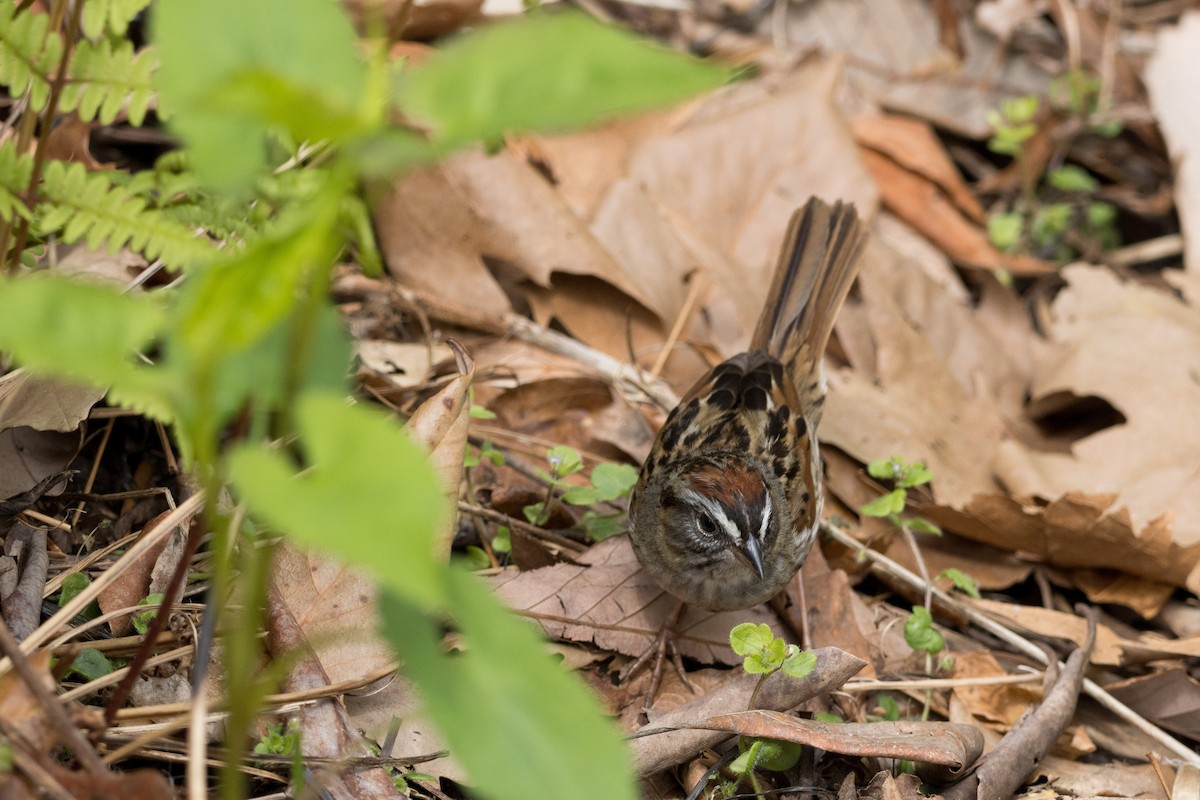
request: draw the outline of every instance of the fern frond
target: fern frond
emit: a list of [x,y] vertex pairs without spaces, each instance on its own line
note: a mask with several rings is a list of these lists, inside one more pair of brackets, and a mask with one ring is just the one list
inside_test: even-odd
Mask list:
[[107,31],[118,37],[124,36],[130,22],[145,8],[149,5],[150,0],[87,0],[82,11],[81,27],[85,36],[95,41]]
[[30,219],[30,211],[20,197],[28,189],[33,167],[33,159],[31,155],[18,153],[13,142],[9,141],[0,146],[0,218],[7,222],[12,222],[14,214],[26,219]]
[[47,14],[20,9],[17,3],[2,3],[0,7],[0,84],[8,87],[10,96],[17,97],[29,92],[31,111],[38,112],[45,110],[50,92],[49,78],[60,62],[63,50],[63,42],[60,34],[48,30],[49,18]]
[[151,75],[157,64],[157,53],[151,46],[135,52],[132,43],[126,40],[113,43],[106,39],[97,43],[81,40],[78,44],[69,68],[69,79],[64,85],[59,108],[64,111],[76,110],[80,117],[86,121],[96,119],[105,124],[111,123],[127,102],[129,122],[135,126],[141,126],[153,94]]
[[50,160],[46,165],[38,208],[37,229],[42,234],[58,232],[68,244],[83,240],[89,248],[97,249],[106,244],[110,252],[127,246],[151,259],[162,259],[170,267],[179,268],[210,257],[215,250],[209,240],[195,236],[192,230],[168,218],[158,210],[147,208],[145,200],[131,195],[111,180],[109,173],[101,172],[88,173],[81,164]]

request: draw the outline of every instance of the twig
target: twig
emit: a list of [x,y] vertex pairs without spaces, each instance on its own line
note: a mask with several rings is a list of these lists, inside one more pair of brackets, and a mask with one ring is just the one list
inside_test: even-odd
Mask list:
[[[1151,738],[1166,750],[1187,763],[1200,766],[1199,755],[1116,699],[1092,680],[1084,678],[1083,692],[1107,709]],[[933,596],[963,614],[974,624],[1005,642],[1015,649],[1043,664],[1049,665],[1049,657],[1037,645],[968,605],[934,587]],[[868,549],[840,528],[825,520],[821,526],[824,533],[855,552],[861,551],[880,570],[920,590],[924,588],[923,581],[900,564],[878,552]]]
[[691,279],[688,293],[671,329],[657,357],[648,374],[652,379],[658,379],[686,324],[690,319],[704,281],[703,276],[697,271]]
[[458,501],[458,508],[460,512],[473,515],[501,525],[506,525],[513,529],[519,530],[541,540],[549,542],[577,554],[586,551],[587,547],[568,538],[494,510],[476,506],[464,501]]
[[944,689],[962,687],[1017,684],[1042,682],[1044,673],[1038,672],[1019,673],[1021,674],[949,679],[920,679],[888,681],[884,680],[872,680],[850,681],[841,688],[843,692],[862,692],[888,690],[911,690]]

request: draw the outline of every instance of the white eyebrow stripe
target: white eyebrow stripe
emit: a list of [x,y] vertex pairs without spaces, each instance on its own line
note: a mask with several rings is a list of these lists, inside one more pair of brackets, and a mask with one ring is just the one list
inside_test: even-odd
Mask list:
[[687,490],[686,495],[697,504],[703,507],[718,523],[736,545],[740,546],[743,538],[741,531],[730,519],[721,504],[693,490]]
[[767,534],[772,507],[770,495],[766,493],[758,537],[760,541],[765,542]]

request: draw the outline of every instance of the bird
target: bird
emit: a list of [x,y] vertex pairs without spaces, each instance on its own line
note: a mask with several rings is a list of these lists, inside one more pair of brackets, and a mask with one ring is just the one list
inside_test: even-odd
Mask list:
[[[712,367],[684,396],[668,416],[644,462],[629,500],[629,535],[635,553],[642,567],[661,588],[681,601],[663,629],[668,636],[686,604],[712,610],[743,610],[765,601],[781,591],[804,562],[817,536],[823,501],[822,468],[816,436],[826,392],[822,361],[835,319],[856,276],[866,236],[854,205],[812,198],[792,215],[765,303],[747,350]],[[660,635],[658,673],[666,643]]]

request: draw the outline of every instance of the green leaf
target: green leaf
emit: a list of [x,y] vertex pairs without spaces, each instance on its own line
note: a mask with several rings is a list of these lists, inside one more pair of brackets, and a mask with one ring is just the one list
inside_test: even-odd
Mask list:
[[1072,208],[1068,203],[1052,203],[1044,206],[1035,213],[1031,226],[1031,232],[1034,239],[1039,245],[1044,246],[1054,243],[1062,237],[1071,226]]
[[492,550],[497,553],[511,553],[511,530],[506,526],[498,526],[497,531],[491,543]]
[[[139,634],[144,635],[148,632],[150,627],[158,613],[160,609],[156,608],[145,611],[134,613],[131,618],[132,624]],[[161,593],[151,593],[138,602],[139,606],[153,605],[158,606],[162,604],[165,596]]]
[[579,12],[533,14],[519,20],[498,23],[460,37],[399,77],[397,99],[404,112],[428,126],[443,146],[458,146],[469,141],[494,140],[508,132],[561,130],[674,102],[720,86],[729,78],[728,70],[664,49],[617,27],[600,23]]
[[526,519],[530,524],[537,525],[541,524],[543,512],[545,511],[545,502],[537,502],[523,507],[522,511]]
[[[345,397],[330,393],[309,392],[297,400],[296,421],[309,468],[298,475],[292,462],[280,453],[242,444],[230,455],[229,466],[234,486],[255,512],[305,546],[320,549],[372,571],[381,582],[416,606],[432,607],[442,599],[441,566],[433,554],[433,536],[449,515],[435,475],[420,447],[391,419],[372,409],[348,406]],[[364,502],[347,502],[347,498],[364,498]]]
[[744,656],[762,652],[771,642],[775,638],[768,624],[741,623],[733,628],[730,633],[730,646],[737,655]]
[[[358,54],[358,39],[342,6],[322,0],[293,0],[282,15],[277,3],[266,0],[173,0],[155,7],[150,34],[159,47],[161,63],[155,77],[164,111],[171,113],[171,126],[189,146],[195,168],[209,183],[228,188],[248,185],[265,167],[268,128],[281,123],[301,134],[324,130],[344,130],[364,101],[367,71]],[[276,101],[267,96],[276,89],[284,91]]]
[[923,533],[937,536],[941,536],[943,532],[941,528],[935,524],[921,517],[915,517],[905,520],[905,524],[914,532]]
[[384,633],[402,659],[404,672],[418,685],[428,715],[445,738],[451,751],[474,779],[479,796],[496,800],[515,800],[536,797],[631,800],[637,796],[626,747],[613,723],[605,718],[593,694],[547,655],[543,642],[530,624],[511,615],[472,577],[449,569],[445,577],[446,607],[452,609],[452,621],[465,643],[465,649],[446,655],[442,645],[442,617],[432,617],[389,587],[380,602]]
[[583,516],[580,521],[584,529],[588,533],[592,540],[597,542],[623,532],[627,526],[621,521],[621,514],[600,515],[590,509]]
[[904,509],[906,498],[906,489],[896,489],[884,495],[863,505],[859,510],[861,515],[876,517],[886,517],[892,514],[898,514]]
[[884,719],[888,721],[898,721],[901,717],[901,712],[898,704],[895,698],[889,694],[880,694],[877,700],[877,704],[884,710]]
[[902,473],[904,466],[904,462],[902,458],[898,456],[894,456],[888,459],[883,459],[870,462],[867,466],[868,474],[879,480],[895,480]]
[[1064,191],[1072,192],[1093,193],[1098,190],[1100,186],[1099,181],[1083,168],[1072,164],[1065,164],[1047,173],[1047,181],[1052,187]]
[[951,580],[956,588],[964,592],[973,598],[979,599],[980,595],[977,582],[971,576],[959,569],[951,567],[944,570],[937,576],[937,580],[947,578]]
[[548,450],[547,457],[552,473],[559,478],[565,477],[579,471],[583,468],[580,454],[575,449],[565,445],[558,445]]
[[993,245],[1005,252],[1011,252],[1019,245],[1024,225],[1023,217],[1019,213],[1013,212],[999,212],[991,215],[988,219],[988,236]]
[[941,634],[934,628],[930,612],[922,606],[916,606],[905,624],[904,631],[905,640],[913,650],[935,654],[941,651],[944,647],[944,640]]
[[910,488],[929,483],[932,479],[933,475],[932,470],[926,468],[923,462],[915,462],[908,467],[901,479],[897,482],[897,486],[903,488]]
[[817,661],[816,655],[809,651],[803,651],[798,648],[784,660],[781,669],[787,674],[796,678],[803,678],[812,672],[816,665]]
[[77,571],[67,575],[63,580],[57,602],[60,608],[65,605],[81,593],[91,583],[91,579],[86,573]]
[[812,715],[814,720],[830,724],[839,724],[845,721],[841,716],[831,713],[816,713]]
[[108,675],[114,671],[114,667],[110,660],[99,651],[93,648],[85,648],[77,654],[67,674],[78,676],[86,681],[92,681]]
[[562,496],[563,501],[572,505],[587,506],[592,505],[600,499],[599,494],[592,486],[580,486],[572,485],[566,490]]
[[596,466],[591,473],[591,481],[598,493],[598,499],[605,501],[611,500],[628,495],[638,480],[638,471],[632,465],[609,462],[604,462]]
[[1037,113],[1040,103],[1038,96],[1034,95],[1027,95],[1005,100],[1001,106],[1003,115],[1009,122],[1020,123],[1029,122]]
[[496,414],[484,407],[476,404],[472,404],[469,409],[469,414],[470,418],[475,419],[487,420],[496,419]]
[[164,324],[164,312],[154,300],[142,294],[124,294],[112,287],[40,273],[14,279],[0,279],[0,348],[9,352],[18,363],[39,372],[60,375],[102,386],[129,378],[136,370],[134,356],[146,348]]
[[754,766],[755,768],[773,772],[780,772],[788,770],[795,766],[803,752],[803,745],[798,743],[774,739],[763,738],[758,740],[761,744]]

